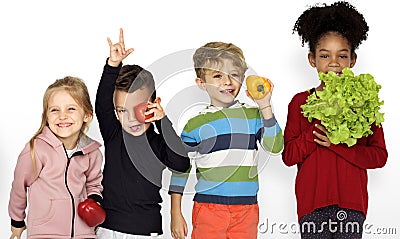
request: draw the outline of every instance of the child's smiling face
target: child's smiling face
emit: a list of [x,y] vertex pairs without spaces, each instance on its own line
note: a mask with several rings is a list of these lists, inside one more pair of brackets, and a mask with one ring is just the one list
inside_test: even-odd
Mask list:
[[310,65],[316,68],[317,72],[321,72],[325,73],[330,72],[334,72],[339,75],[340,75],[344,67],[349,67],[349,68],[353,67],[356,61],[356,54],[351,52],[351,48],[349,43],[347,39],[341,35],[334,32],[330,32],[325,35],[321,37],[316,46],[315,54],[309,53],[308,57]]
[[196,82],[199,87],[203,90],[207,91],[211,101],[211,105],[222,107],[227,107],[234,101],[240,90],[244,76],[241,73],[239,67],[234,66],[232,60],[228,59],[222,59],[220,64],[205,71],[204,79],[196,78]]
[[86,114],[83,109],[67,91],[63,89],[55,91],[50,97],[48,105],[47,114],[47,122],[49,127],[53,133],[57,136],[67,149],[71,149],[75,147],[76,144],[82,129],[83,124],[91,119],[91,116]]

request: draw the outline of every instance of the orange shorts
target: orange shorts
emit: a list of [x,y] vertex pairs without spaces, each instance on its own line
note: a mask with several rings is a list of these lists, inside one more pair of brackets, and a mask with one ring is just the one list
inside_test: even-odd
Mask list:
[[192,216],[193,229],[191,237],[193,239],[236,239],[256,239],[259,219],[259,209],[258,204],[246,205],[228,205],[209,203],[204,203],[194,202]]

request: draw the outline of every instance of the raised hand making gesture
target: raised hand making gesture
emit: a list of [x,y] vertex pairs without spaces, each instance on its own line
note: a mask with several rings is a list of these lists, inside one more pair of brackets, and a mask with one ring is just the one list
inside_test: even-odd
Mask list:
[[124,29],[120,28],[119,42],[114,44],[112,42],[110,38],[108,36],[107,39],[110,49],[110,56],[108,60],[108,65],[115,67],[117,67],[128,55],[134,51],[133,47],[128,49],[128,50],[125,49],[125,45],[124,41],[123,30]]

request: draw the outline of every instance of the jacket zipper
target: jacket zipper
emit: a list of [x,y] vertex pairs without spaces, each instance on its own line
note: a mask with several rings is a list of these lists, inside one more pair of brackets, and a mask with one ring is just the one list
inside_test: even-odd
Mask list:
[[67,159],[67,164],[65,172],[65,183],[66,187],[71,199],[72,207],[72,216],[71,233],[71,238],[75,237],[74,236],[74,232],[75,216],[75,204],[74,200],[73,195],[70,190],[68,185],[67,178],[67,174],[69,166],[71,161],[72,155],[70,159],[70,156],[69,158],[67,152],[65,148],[65,146],[62,147],[64,147],[64,151],[66,155]]

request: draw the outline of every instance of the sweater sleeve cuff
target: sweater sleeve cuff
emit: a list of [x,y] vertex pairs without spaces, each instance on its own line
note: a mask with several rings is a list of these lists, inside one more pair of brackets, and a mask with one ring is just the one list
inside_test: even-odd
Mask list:
[[277,121],[274,115],[273,114],[272,118],[267,119],[263,119],[263,126],[266,127],[271,127],[275,126],[275,125]]
[[109,56],[106,60],[105,67],[106,68],[110,70],[110,71],[114,71],[112,70],[119,72],[121,67],[122,67],[122,62],[116,67],[110,66],[108,63]]
[[16,228],[21,228],[25,226],[25,222],[23,221],[17,221],[13,219],[11,219],[11,226],[15,227]]
[[97,202],[97,203],[102,204],[103,199],[100,195],[96,194],[92,194],[87,197],[90,198]]
[[169,195],[174,194],[179,194],[183,195],[184,189],[184,187],[175,185],[170,185],[168,193]]

